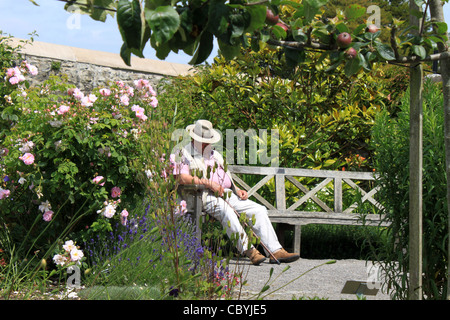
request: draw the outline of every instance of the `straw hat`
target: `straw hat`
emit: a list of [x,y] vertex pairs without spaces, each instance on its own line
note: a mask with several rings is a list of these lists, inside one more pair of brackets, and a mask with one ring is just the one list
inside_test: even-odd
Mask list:
[[197,120],[194,124],[187,126],[186,129],[189,134],[194,140],[199,142],[211,144],[217,142],[221,139],[221,135],[217,130],[213,129],[212,123],[207,120]]

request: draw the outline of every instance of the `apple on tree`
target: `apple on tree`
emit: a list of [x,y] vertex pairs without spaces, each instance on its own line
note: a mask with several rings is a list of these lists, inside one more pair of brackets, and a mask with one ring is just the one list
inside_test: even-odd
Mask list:
[[270,25],[276,25],[278,23],[279,19],[279,15],[275,15],[270,9],[267,9],[266,12],[266,17],[265,22]]
[[371,33],[375,33],[379,30],[380,30],[376,25],[372,24],[368,26],[367,25],[366,31]]
[[351,47],[347,49],[345,53],[346,58],[350,60],[355,58],[357,54],[356,48],[355,50],[353,47]]
[[337,45],[341,48],[346,48],[351,44],[352,40],[352,38],[350,34],[346,32],[341,32],[337,37]]
[[279,22],[277,23],[276,24],[276,25],[282,28],[287,32],[288,32],[289,28],[286,24]]

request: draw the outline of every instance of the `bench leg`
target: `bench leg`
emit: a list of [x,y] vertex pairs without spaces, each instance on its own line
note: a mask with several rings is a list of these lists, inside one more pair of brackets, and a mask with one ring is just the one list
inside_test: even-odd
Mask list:
[[294,252],[300,253],[301,243],[301,225],[295,225],[294,228],[294,240],[293,238],[294,246]]
[[300,253],[301,243],[301,225],[294,225],[294,226],[287,224],[282,223],[278,223],[277,226],[276,231],[279,242],[284,246],[286,245],[285,240],[285,232],[293,230],[294,236],[292,242],[292,243],[293,249],[292,247],[293,252]]
[[195,219],[196,231],[196,235],[199,241],[201,241],[202,225],[201,227],[202,221],[202,200],[201,195],[197,195],[195,196],[194,205]]

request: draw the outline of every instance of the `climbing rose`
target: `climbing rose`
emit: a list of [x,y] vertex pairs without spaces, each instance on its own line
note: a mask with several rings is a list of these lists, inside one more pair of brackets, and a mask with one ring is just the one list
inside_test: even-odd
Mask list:
[[18,158],[23,161],[26,165],[30,165],[33,164],[35,159],[33,154],[29,153],[26,153],[22,156]]
[[103,179],[104,181],[104,177],[102,176],[96,176],[93,180],[93,182],[96,184],[100,184],[98,185],[103,186],[104,184],[104,182],[100,183]]
[[113,187],[111,190],[111,196],[112,198],[116,198],[120,196],[121,194],[121,189],[118,187]]
[[43,216],[43,220],[47,222],[51,221],[52,217],[52,216],[54,212],[50,210],[49,210],[45,212],[44,212]]
[[60,116],[61,115],[69,111],[70,107],[65,105],[63,105],[59,107],[57,112]]
[[10,190],[0,188],[0,199],[2,199],[6,198],[10,196]]

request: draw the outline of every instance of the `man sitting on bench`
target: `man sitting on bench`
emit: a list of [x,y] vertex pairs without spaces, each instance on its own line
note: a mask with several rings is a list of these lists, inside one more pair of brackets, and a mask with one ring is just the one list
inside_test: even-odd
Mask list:
[[[211,121],[199,120],[192,125],[188,125],[186,129],[193,140],[170,158],[179,160],[174,163],[174,174],[180,184],[191,184],[204,185],[206,189],[202,196],[203,210],[219,221],[226,230],[229,237],[233,234],[238,234],[237,248],[240,253],[246,255],[254,265],[258,265],[266,259],[258,250],[248,243],[248,237],[240,223],[237,215],[234,210],[240,214],[245,213],[249,220],[254,222],[251,228],[265,246],[264,251],[268,255],[267,249],[274,256],[270,258],[270,263],[282,262],[286,263],[296,261],[301,256],[297,253],[289,253],[282,248],[268,216],[266,207],[249,200],[247,192],[236,187],[232,180],[231,176],[224,168],[224,159],[220,153],[212,149],[211,144],[218,142],[220,138],[220,133],[212,127]],[[202,178],[197,177],[193,172],[200,172]]]

